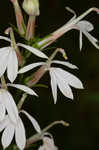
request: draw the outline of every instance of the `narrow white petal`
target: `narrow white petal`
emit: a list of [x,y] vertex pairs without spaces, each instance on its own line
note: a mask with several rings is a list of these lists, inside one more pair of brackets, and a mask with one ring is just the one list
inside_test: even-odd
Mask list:
[[59,64],[66,66],[72,69],[78,69],[78,67],[68,62],[55,60],[53,61],[52,62],[52,63]]
[[23,44],[19,43],[17,45],[22,47],[28,50],[37,56],[43,58],[48,58],[44,53],[37,49],[28,45]]
[[7,110],[9,116],[12,121],[16,123],[19,115],[18,114],[18,110],[13,98],[11,94],[7,91],[6,91],[4,92],[3,93],[3,102]]
[[82,50],[82,31],[80,31],[79,39],[80,51]]
[[98,49],[99,49],[99,45],[97,44],[98,42],[98,40],[92,36],[92,35],[87,32],[83,32],[85,35],[94,46]]
[[88,31],[88,32],[93,30],[94,28],[93,24],[88,21],[84,20],[81,21],[76,24],[80,27],[81,30]]
[[18,74],[24,73],[30,70],[35,68],[36,67],[41,66],[39,65],[44,65],[46,63],[42,62],[38,62],[40,63],[34,63],[26,66],[20,69],[18,73],[20,73]]
[[10,42],[12,41],[8,38],[3,36],[0,36],[0,39],[3,40]]
[[14,87],[23,91],[27,93],[28,94],[37,96],[37,94],[30,88],[24,85],[16,84],[12,84],[8,83],[7,86],[9,86]]
[[4,119],[6,111],[5,112],[5,108],[4,104],[0,103],[0,122]]
[[72,86],[73,87],[80,89],[83,89],[83,85],[81,81],[75,76],[68,72],[63,70],[64,69],[56,68],[56,72],[59,77],[60,74],[60,79],[61,77],[64,81],[66,83]]
[[15,129],[15,137],[16,143],[20,150],[23,150],[25,146],[26,142],[26,140],[25,129],[23,123],[19,117],[19,119],[17,125]]
[[7,114],[4,119],[4,121],[3,119],[0,123],[0,132],[5,129],[8,125],[9,123]]
[[8,58],[7,72],[8,77],[11,82],[12,82],[16,79],[18,72],[18,61],[17,56],[15,50],[11,50],[10,53],[9,57]]
[[26,111],[22,110],[21,112],[24,113],[31,122],[33,126],[38,133],[42,132],[41,131],[40,127],[38,123],[34,118],[35,117],[33,117],[28,113]]
[[0,77],[3,75],[6,69],[8,61],[9,53],[10,52],[9,49],[10,51],[9,47],[4,48],[0,49]]
[[9,124],[5,129],[3,133],[1,141],[4,149],[8,147],[11,143],[12,140],[14,136],[14,128],[12,124]]
[[56,77],[57,83],[60,90],[63,94],[65,96],[71,99],[73,99],[73,94],[71,89],[68,84],[68,83],[65,82],[64,78],[62,78],[62,76],[60,74],[59,69],[61,68],[54,68],[54,72]]
[[53,68],[50,69],[50,70],[51,84],[52,92],[54,100],[55,105],[57,101],[57,85],[56,78],[53,72]]

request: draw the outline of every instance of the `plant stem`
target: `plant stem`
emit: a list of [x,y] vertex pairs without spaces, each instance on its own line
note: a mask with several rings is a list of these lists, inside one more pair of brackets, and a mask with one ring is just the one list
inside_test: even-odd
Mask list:
[[7,86],[4,76],[5,75],[1,76],[1,80],[2,86],[1,85],[2,88],[7,90]]
[[25,92],[22,96],[22,97],[17,105],[18,110],[20,111],[24,102],[27,97],[27,94]]

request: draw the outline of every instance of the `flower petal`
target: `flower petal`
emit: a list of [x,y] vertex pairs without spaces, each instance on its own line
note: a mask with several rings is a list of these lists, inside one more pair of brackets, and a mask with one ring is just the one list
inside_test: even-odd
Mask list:
[[25,128],[24,127],[23,123],[20,118],[21,117],[19,117],[17,125],[15,129],[15,137],[16,143],[20,150],[23,150],[25,146],[26,142]]
[[83,32],[85,35],[94,46],[98,49],[99,49],[99,45],[96,43],[99,43],[99,41],[90,34],[87,32]]
[[17,120],[19,115],[18,114],[18,110],[16,105],[12,96],[8,91],[4,90],[3,94],[2,92],[3,96],[2,94],[3,100],[3,102],[7,110],[9,116],[12,121],[13,122],[17,123]]
[[1,141],[2,141],[2,144],[4,149],[8,147],[11,143],[12,140],[14,136],[14,128],[12,124],[8,124],[8,125],[5,129],[3,133]]
[[16,79],[18,71],[18,61],[17,56],[15,50],[11,49],[10,52],[9,58],[8,59],[7,72],[8,77],[11,82],[12,82]]
[[0,36],[0,39],[3,40],[10,42],[12,41],[8,38],[3,36]]
[[81,21],[76,24],[80,27],[80,30],[87,31],[88,31],[88,32],[93,30],[94,28],[93,24],[88,21],[84,20]]
[[33,95],[37,96],[37,94],[30,88],[24,85],[16,84],[12,84],[8,83],[7,86],[9,86],[14,87],[23,91],[31,95]]
[[73,94],[71,89],[68,84],[68,82],[66,83],[62,75],[60,75],[60,70],[63,70],[59,68],[54,68],[54,71],[53,71],[56,77],[56,79],[58,86],[60,90],[63,94],[65,96],[71,99],[73,99]]
[[59,77],[60,74],[60,79],[61,77],[64,81],[66,83],[72,86],[73,87],[80,89],[83,89],[83,86],[81,81],[75,76],[68,72],[63,70],[63,69],[58,68],[57,67],[56,72]]
[[60,64],[66,66],[72,69],[78,69],[78,67],[68,62],[55,60],[50,62],[53,62],[51,63]]
[[23,44],[19,43],[17,45],[22,47],[28,50],[37,56],[43,58],[48,58],[44,53],[37,49],[28,45]]
[[82,48],[82,31],[80,31],[79,40],[80,45],[79,43],[80,46],[80,52]]
[[52,92],[53,96],[55,105],[57,101],[57,84],[55,74],[53,72],[53,68],[50,69],[51,83]]
[[41,66],[39,65],[44,65],[46,63],[42,62],[38,62],[40,63],[34,63],[26,66],[20,69],[18,73],[21,74],[19,73],[24,73],[30,70],[35,68],[36,67]]
[[23,110],[21,110],[22,114],[23,112],[31,122],[33,126],[38,133],[42,132],[41,131],[40,127],[38,123],[34,118],[34,116],[33,118],[30,114]]
[[4,121],[3,119],[0,123],[0,133],[3,129],[4,131],[4,127],[5,129],[9,123],[7,114],[4,119]]
[[0,107],[0,122],[4,119],[6,111],[5,112],[5,107],[1,102]]

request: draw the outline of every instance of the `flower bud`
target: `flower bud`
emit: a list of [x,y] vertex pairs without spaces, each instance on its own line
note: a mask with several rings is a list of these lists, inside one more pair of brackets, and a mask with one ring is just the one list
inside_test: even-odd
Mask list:
[[39,11],[39,1],[37,0],[24,0],[23,3],[23,8],[25,12],[29,15],[38,16],[40,12]]

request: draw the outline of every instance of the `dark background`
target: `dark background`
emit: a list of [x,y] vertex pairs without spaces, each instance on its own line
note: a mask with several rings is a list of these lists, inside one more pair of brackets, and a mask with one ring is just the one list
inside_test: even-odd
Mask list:
[[[50,131],[53,135],[55,139],[55,143],[59,148],[59,150],[99,150],[99,50],[93,47],[93,46],[83,35],[83,48],[81,54],[79,48],[79,40],[78,42],[79,35],[78,31],[71,31],[67,33],[53,44],[50,46],[55,46],[64,48],[66,50],[69,61],[79,67],[79,71],[74,71],[68,70],[80,78],[84,85],[85,89],[83,90],[79,90],[72,88],[75,97],[73,101],[70,100],[65,97],[58,90],[58,100],[56,105],[53,104],[53,100],[51,92],[51,89],[39,88],[35,88],[35,90],[38,94],[40,98],[28,99],[25,103],[23,107],[25,109],[30,113],[37,119],[41,126],[43,128],[53,121],[58,120],[64,120],[70,123],[70,127],[66,128],[59,125],[53,127]],[[40,9],[41,15],[37,19],[37,25],[36,30],[38,35],[42,37],[47,34],[52,32],[61,26],[69,20],[73,16],[69,12],[65,10],[65,6],[68,6],[76,11],[77,15],[79,15],[85,11],[89,8],[94,6],[99,8],[99,0],[78,0],[80,1],[74,0],[40,0]],[[8,27],[10,23],[15,24],[15,20],[14,13],[10,0],[2,0],[0,4],[0,32],[2,33]],[[92,35],[99,39],[99,16],[93,12],[85,18],[93,23],[95,28]],[[44,84],[49,84],[49,77],[47,73],[41,81],[42,84],[44,79]],[[32,126],[27,123],[26,119],[25,124],[26,128],[29,135],[35,130],[28,130]]]

